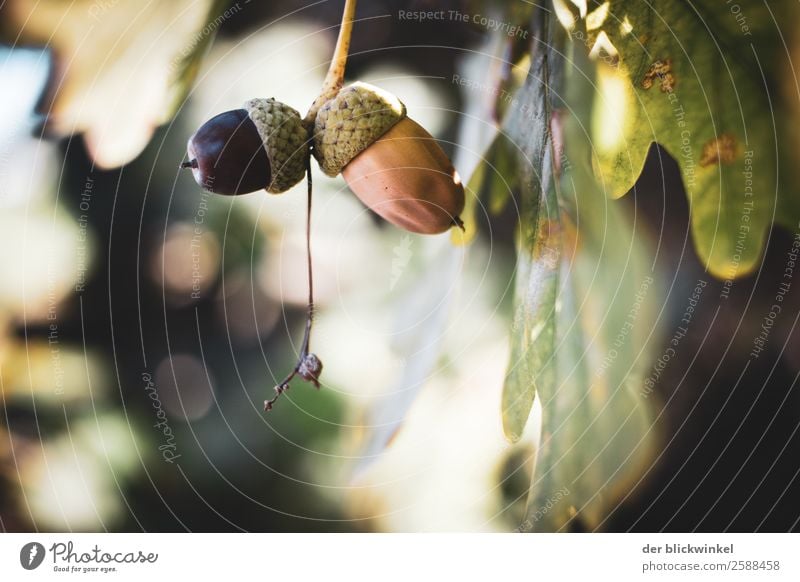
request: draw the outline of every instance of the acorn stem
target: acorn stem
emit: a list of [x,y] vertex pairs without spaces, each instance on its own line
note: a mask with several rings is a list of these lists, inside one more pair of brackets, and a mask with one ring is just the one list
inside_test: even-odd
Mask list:
[[[300,372],[301,368],[309,354],[310,338],[314,315],[313,270],[311,248],[311,222],[312,198],[311,153],[309,152],[306,158],[307,200],[306,233],[307,269],[308,283],[308,299],[305,331],[297,361],[293,369],[274,389],[276,394],[272,399],[264,401],[264,411],[270,411],[274,404],[289,387],[290,381]],[[314,378],[312,381],[318,389],[320,383]]]
[[322,105],[336,95],[343,85],[346,65],[349,51],[357,0],[345,0],[345,5],[338,37],[333,56],[320,93],[315,100],[304,119],[304,123],[308,126],[313,125],[317,112]]

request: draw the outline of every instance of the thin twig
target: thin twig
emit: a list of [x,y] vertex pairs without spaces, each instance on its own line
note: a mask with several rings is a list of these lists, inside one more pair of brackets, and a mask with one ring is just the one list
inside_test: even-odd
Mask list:
[[314,313],[313,272],[311,246],[311,228],[312,194],[311,154],[309,151],[306,161],[307,187],[307,206],[306,229],[307,272],[308,284],[308,298],[306,328],[302,345],[301,354],[306,355],[310,352],[310,336]]
[[308,126],[313,125],[318,109],[326,102],[337,95],[343,85],[346,65],[349,52],[353,24],[356,8],[357,0],[346,0],[339,33],[332,60],[320,93],[313,103],[303,122]]
[[[311,172],[311,146],[305,161],[308,190],[307,199],[306,240],[308,279],[308,301],[305,332],[298,359],[292,371],[274,388],[276,393],[273,398],[265,401],[264,410],[269,411],[284,392],[289,389],[291,380],[298,374],[319,388],[318,374],[321,369],[321,362],[309,351],[311,331],[314,315],[313,276],[311,245],[312,178]],[[357,0],[346,0],[340,29],[332,60],[320,93],[312,105],[304,120],[306,127],[311,127],[321,106],[336,95],[343,85],[346,65],[348,55]]]
[[[314,314],[313,273],[311,246],[311,226],[312,194],[313,188],[311,170],[311,155],[310,151],[305,160],[307,176],[307,206],[306,229],[306,241],[308,277],[308,302],[305,331],[299,354],[298,359],[293,369],[274,389],[276,393],[274,397],[264,402],[264,410],[269,411],[284,392],[289,389],[291,380],[298,374],[309,356],[310,337]],[[311,379],[315,386],[320,387],[317,379]]]

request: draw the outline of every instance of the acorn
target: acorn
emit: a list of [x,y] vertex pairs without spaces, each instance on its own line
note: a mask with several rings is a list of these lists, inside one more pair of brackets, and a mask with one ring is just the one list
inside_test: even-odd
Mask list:
[[390,223],[415,233],[436,234],[444,232],[454,225],[463,228],[460,217],[465,201],[463,185],[451,162],[433,137],[423,127],[407,117],[405,105],[391,93],[366,83],[358,82],[345,87],[318,109],[314,124],[314,155],[325,174],[332,177],[342,173],[350,188],[363,203]]
[[205,190],[216,194],[235,195],[248,193],[263,189],[275,194],[284,192],[302,180],[305,174],[305,163],[309,148],[308,135],[299,113],[289,106],[271,98],[248,100],[242,108],[222,113],[205,122],[188,140],[187,149],[189,160],[181,165],[185,168],[191,168],[196,182]]

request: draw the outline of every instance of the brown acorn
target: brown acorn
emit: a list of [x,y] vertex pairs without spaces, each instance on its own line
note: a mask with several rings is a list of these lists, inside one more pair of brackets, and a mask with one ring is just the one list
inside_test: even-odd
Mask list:
[[389,222],[414,233],[435,234],[444,232],[453,226],[462,226],[460,216],[465,202],[463,185],[451,162],[433,137],[421,126],[406,116],[406,108],[395,96],[369,84],[358,82],[343,88],[317,111],[314,128],[314,154],[326,174],[332,177],[342,173],[350,188],[363,203]]

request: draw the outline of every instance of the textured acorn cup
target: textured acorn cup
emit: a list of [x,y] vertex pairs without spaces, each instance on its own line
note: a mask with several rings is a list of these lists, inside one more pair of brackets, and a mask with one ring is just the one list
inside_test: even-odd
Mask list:
[[394,95],[365,83],[355,83],[342,89],[336,96],[321,107],[316,117],[314,131],[314,154],[326,175],[333,176],[342,173],[350,188],[363,203],[389,222],[412,232],[423,234],[439,234],[456,225],[461,226],[460,215],[464,207],[464,191],[460,179],[451,162],[433,137],[421,126],[407,117],[405,107]]
[[203,189],[217,194],[234,195],[249,193],[261,189],[274,193],[284,192],[302,180],[305,173],[305,159],[308,154],[308,138],[299,113],[292,108],[273,99],[254,99],[244,103],[244,108],[219,114],[205,123],[189,139],[187,149],[189,160],[182,167],[191,168],[196,181]]

